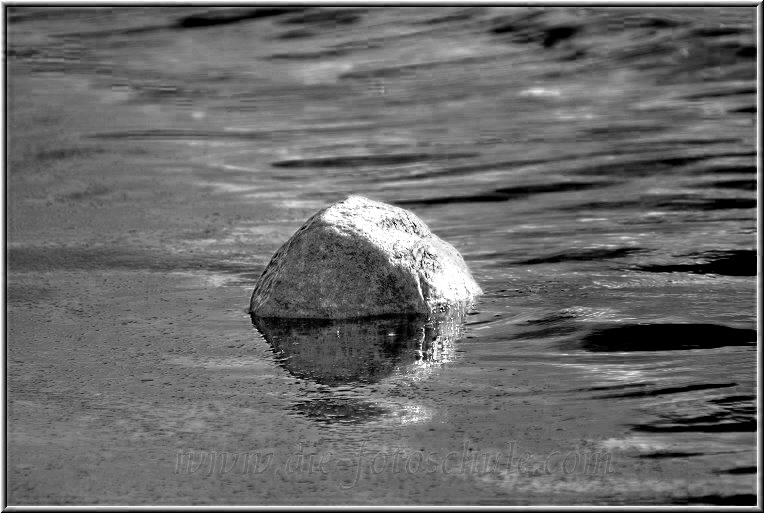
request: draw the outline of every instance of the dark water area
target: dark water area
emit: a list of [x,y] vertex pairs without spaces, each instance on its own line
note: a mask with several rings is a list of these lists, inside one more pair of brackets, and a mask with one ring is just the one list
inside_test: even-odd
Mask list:
[[[8,143],[7,147],[8,485],[10,504],[215,504],[752,505],[756,503],[757,341],[756,11],[754,7],[598,8],[572,7],[129,7],[65,8],[7,7]],[[353,193],[410,209],[461,252],[485,294],[464,318],[444,323],[406,317],[317,323],[251,320],[246,311],[252,288],[271,256],[314,211]],[[215,467],[215,456],[269,453],[272,459],[258,467]],[[298,452],[319,467],[290,466]]]

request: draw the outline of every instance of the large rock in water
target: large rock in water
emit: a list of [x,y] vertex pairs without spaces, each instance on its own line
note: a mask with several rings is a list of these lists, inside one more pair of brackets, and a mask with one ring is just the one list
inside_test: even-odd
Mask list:
[[344,200],[318,211],[276,252],[255,287],[250,304],[250,313],[258,317],[313,318],[335,319],[394,314],[430,314],[454,307],[466,307],[481,291],[461,256],[454,247],[432,234],[423,221],[409,211],[359,196],[351,196]]

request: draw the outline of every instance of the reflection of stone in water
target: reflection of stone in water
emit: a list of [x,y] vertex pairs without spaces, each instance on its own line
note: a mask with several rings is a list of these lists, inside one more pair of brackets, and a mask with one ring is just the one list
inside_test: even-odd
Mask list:
[[422,350],[422,358],[417,362],[421,365],[440,364],[449,362],[454,359],[455,353],[455,343],[461,336],[463,332],[463,325],[466,312],[464,309],[459,309],[456,313],[450,312],[434,319],[432,319],[424,325],[424,342]]
[[299,414],[319,422],[332,423],[360,423],[373,420],[391,412],[388,409],[370,402],[346,397],[327,397],[301,401],[294,404],[290,409]]
[[324,385],[339,385],[349,383],[374,383],[398,371],[450,361],[454,353],[454,343],[461,331],[461,316],[451,316],[438,320],[429,320],[421,317],[395,316],[348,320],[252,318],[255,325],[272,347],[280,365],[296,377],[308,379]]

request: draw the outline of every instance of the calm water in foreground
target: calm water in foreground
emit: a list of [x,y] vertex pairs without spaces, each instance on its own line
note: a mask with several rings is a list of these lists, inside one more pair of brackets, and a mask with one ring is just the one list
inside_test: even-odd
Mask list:
[[[9,504],[754,504],[756,499],[756,289],[755,8],[589,8],[215,9],[197,8],[8,8],[7,280],[8,496]],[[463,323],[436,325],[401,319],[323,324],[283,323],[255,327],[246,312],[251,289],[273,253],[313,211],[354,192],[410,209],[462,253],[485,293]]]

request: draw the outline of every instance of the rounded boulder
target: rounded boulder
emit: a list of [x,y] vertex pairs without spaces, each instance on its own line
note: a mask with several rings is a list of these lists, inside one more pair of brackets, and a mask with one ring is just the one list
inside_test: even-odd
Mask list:
[[482,292],[461,256],[455,248],[432,233],[423,221],[409,211],[360,196],[351,197],[322,209],[309,218],[274,255],[256,284],[250,303],[250,314],[259,317],[338,319],[396,314],[430,314],[452,308],[466,307]]

